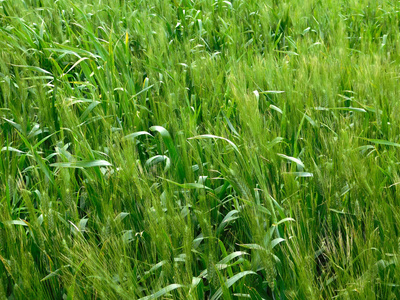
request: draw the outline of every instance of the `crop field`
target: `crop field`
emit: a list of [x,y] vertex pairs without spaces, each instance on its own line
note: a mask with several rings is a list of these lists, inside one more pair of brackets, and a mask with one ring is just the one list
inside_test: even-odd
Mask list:
[[0,0],[0,300],[37,299],[141,299],[253,299],[257,300],[310,299],[400,299],[400,1],[334,0]]

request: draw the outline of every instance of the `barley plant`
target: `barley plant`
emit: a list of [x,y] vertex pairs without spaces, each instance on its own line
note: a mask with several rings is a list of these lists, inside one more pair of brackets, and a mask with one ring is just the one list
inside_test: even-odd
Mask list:
[[392,0],[57,0],[0,0],[0,299],[141,299],[400,299],[400,127],[400,1]]

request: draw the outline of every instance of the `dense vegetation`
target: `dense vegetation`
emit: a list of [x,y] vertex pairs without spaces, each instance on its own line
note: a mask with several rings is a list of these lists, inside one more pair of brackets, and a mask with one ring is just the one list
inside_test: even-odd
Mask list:
[[0,0],[0,299],[236,299],[400,299],[400,208],[400,168],[399,164],[400,134],[400,1],[316,0],[172,0],[55,0]]

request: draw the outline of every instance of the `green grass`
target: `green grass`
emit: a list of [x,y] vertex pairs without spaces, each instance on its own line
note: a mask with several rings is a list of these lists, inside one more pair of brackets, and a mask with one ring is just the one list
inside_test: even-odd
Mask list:
[[400,1],[312,0],[235,0],[231,1],[211,0],[80,0],[0,0],[0,299],[310,299],[400,299],[400,164],[400,5]]

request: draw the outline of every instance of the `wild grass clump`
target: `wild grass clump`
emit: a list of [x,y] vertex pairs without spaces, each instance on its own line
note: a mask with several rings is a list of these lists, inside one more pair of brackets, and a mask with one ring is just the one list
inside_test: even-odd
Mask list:
[[1,0],[0,8],[0,299],[273,299],[398,299],[400,280],[398,260],[400,253],[400,196],[399,143],[400,1],[264,1],[176,0],[172,1],[62,0]]

